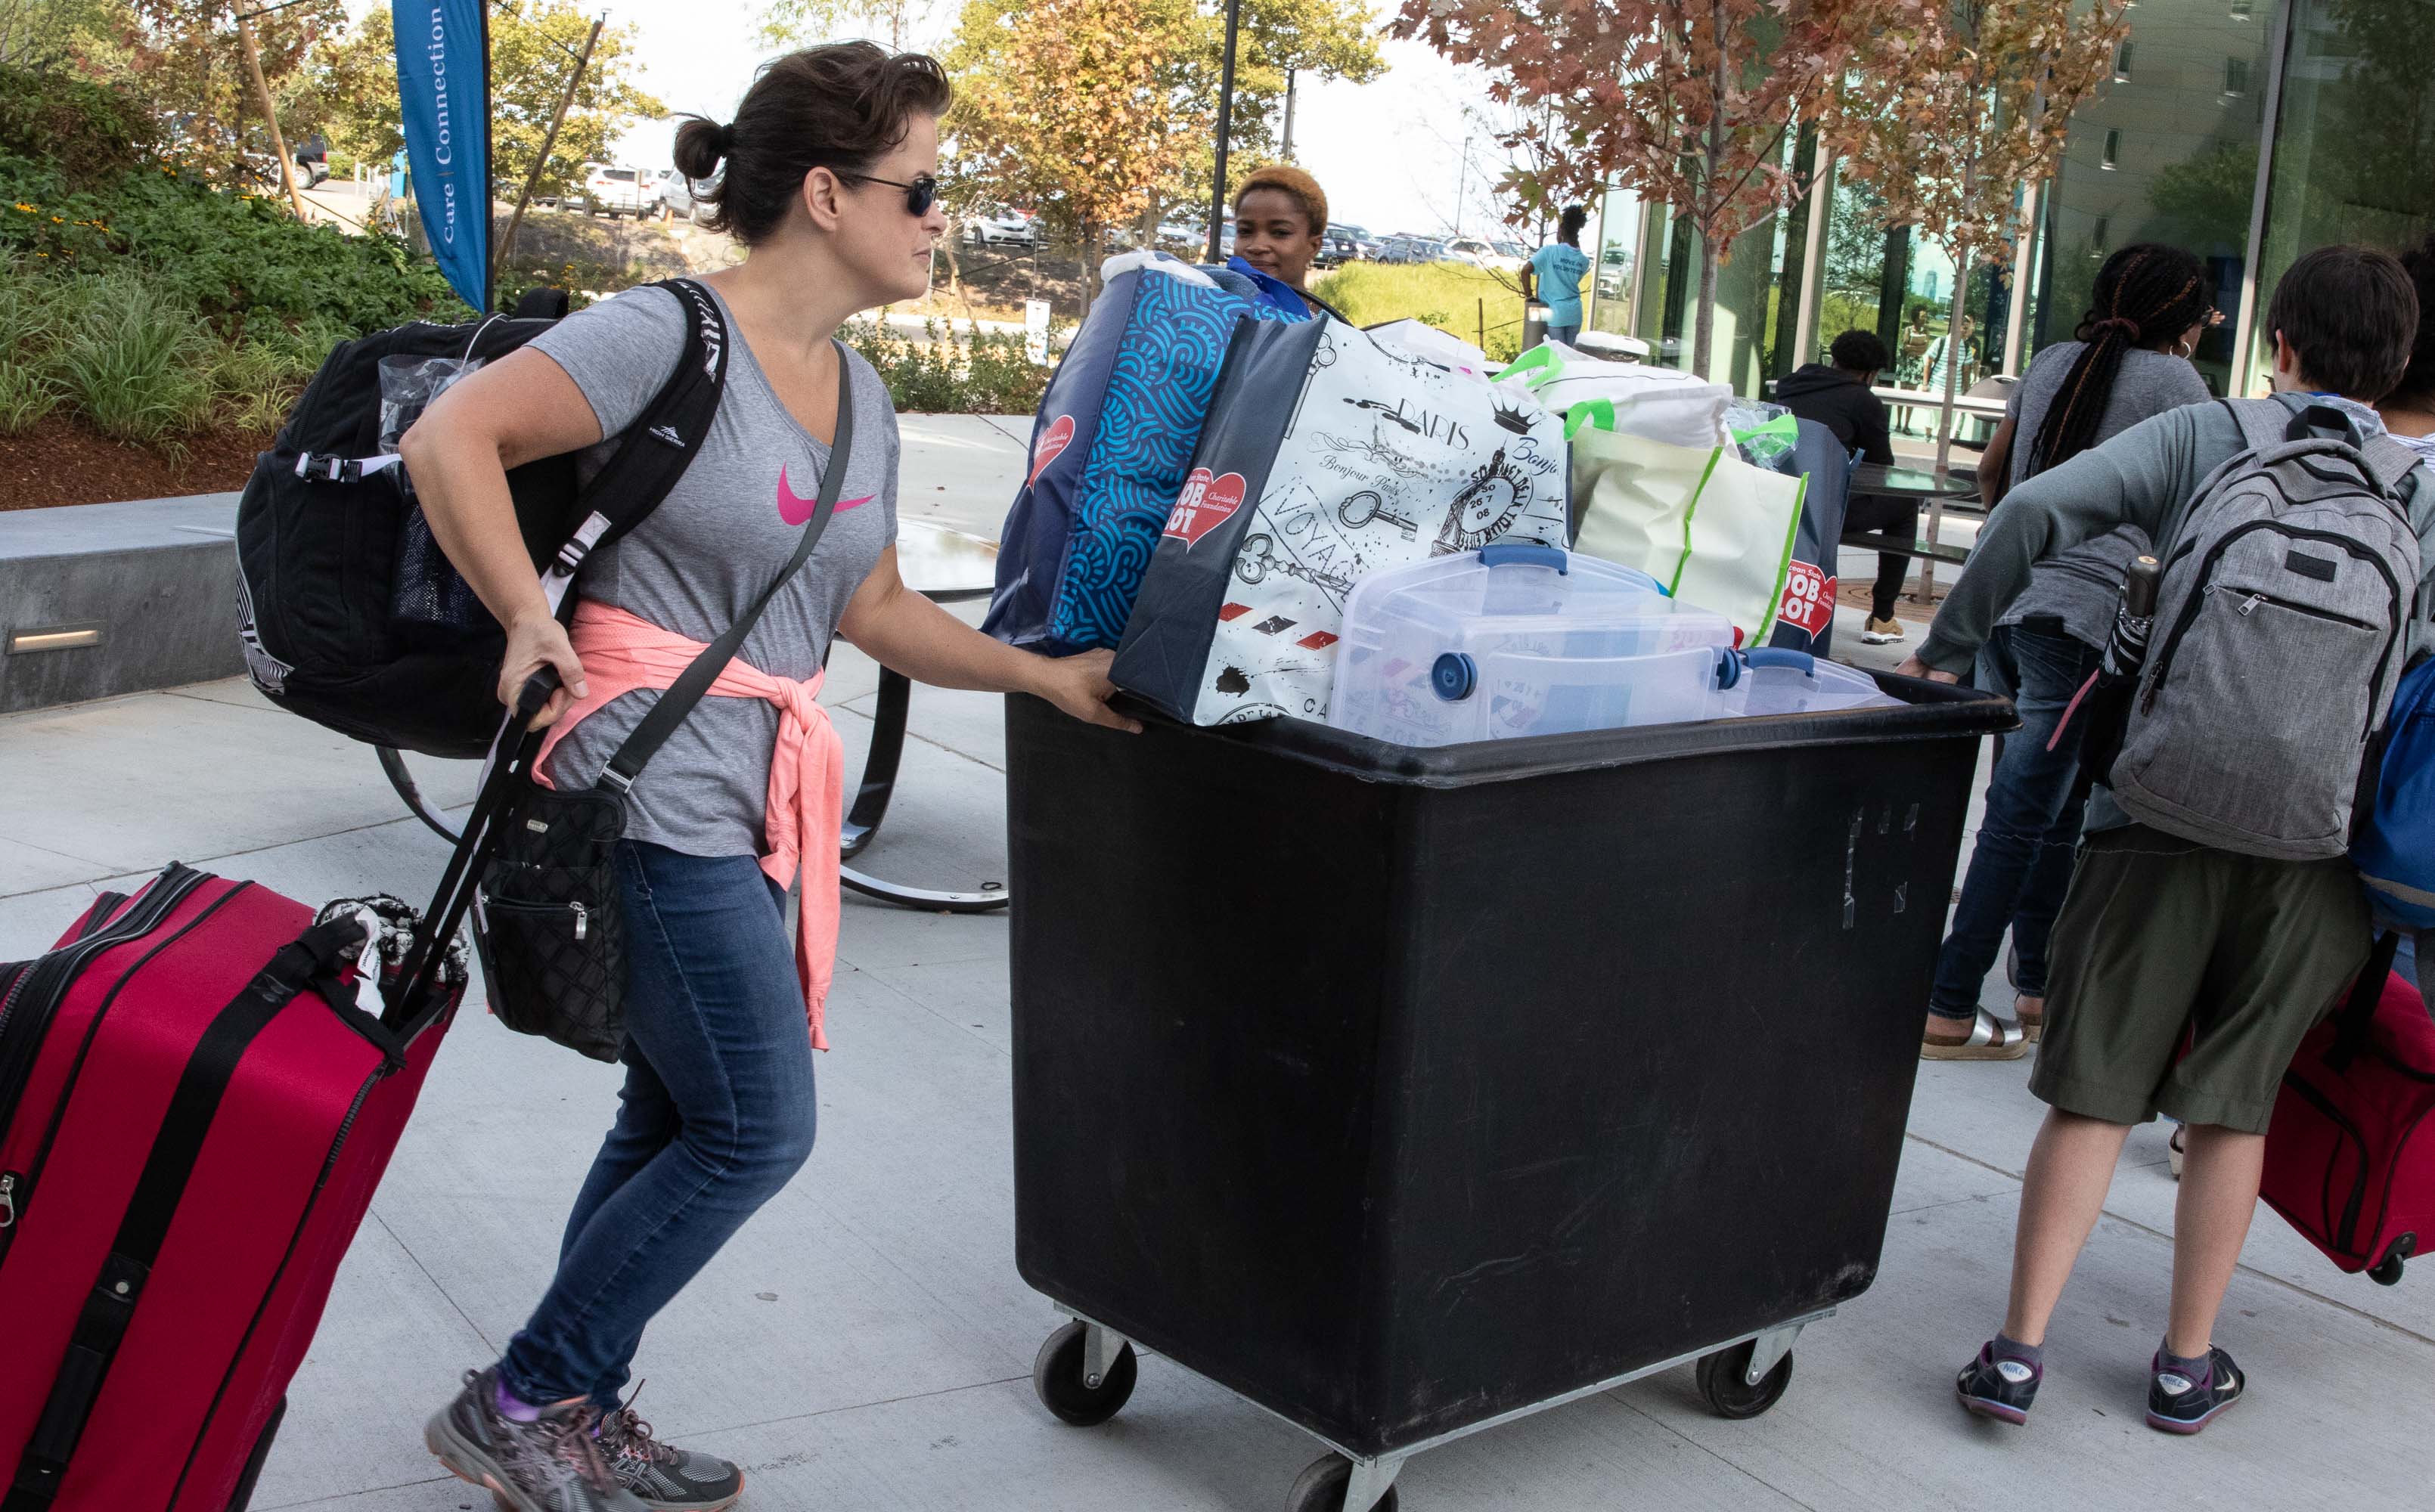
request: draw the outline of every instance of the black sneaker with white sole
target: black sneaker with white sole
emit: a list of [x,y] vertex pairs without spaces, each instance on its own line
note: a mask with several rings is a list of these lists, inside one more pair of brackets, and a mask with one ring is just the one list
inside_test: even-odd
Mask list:
[[2241,1398],[2245,1391],[2245,1376],[2225,1350],[2212,1346],[2208,1352],[2206,1373],[2198,1379],[2169,1365],[2161,1349],[2151,1362],[2151,1377],[2146,1420],[2150,1427],[2179,1435],[2196,1435],[2217,1416]]
[[654,1512],[725,1512],[740,1496],[745,1476],[737,1466],[711,1454],[681,1449],[654,1438],[648,1424],[635,1414],[630,1403],[600,1416],[596,1432],[599,1452],[616,1482]]
[[1994,1341],[1990,1341],[1974,1360],[1960,1369],[1956,1378],[1956,1393],[1965,1409],[1975,1415],[2016,1425],[2025,1424],[2042,1380],[2042,1367],[2027,1362],[1995,1356]]
[[458,1478],[488,1488],[506,1512],[646,1512],[645,1504],[613,1478],[593,1435],[597,1410],[581,1400],[561,1403],[529,1423],[508,1418],[497,1409],[495,1368],[468,1372],[460,1394],[426,1423],[426,1446]]

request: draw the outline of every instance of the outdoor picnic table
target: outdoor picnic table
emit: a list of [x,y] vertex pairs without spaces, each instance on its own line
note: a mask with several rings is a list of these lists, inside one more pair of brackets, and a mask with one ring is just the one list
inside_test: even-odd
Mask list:
[[1942,543],[1938,539],[1945,508],[1959,501],[1977,500],[1977,481],[1974,470],[1950,466],[1943,470],[1897,461],[1893,464],[1863,463],[1852,470],[1851,497],[1885,497],[1926,504],[1930,510],[1926,535],[1910,540],[1867,531],[1845,531],[1840,545],[1943,561],[1958,565],[1968,561],[1969,548]]
[[[994,591],[997,543],[929,522],[899,519],[897,543],[899,572],[907,587],[937,603],[949,604],[988,598]],[[850,862],[872,843],[887,814],[899,772],[909,710],[911,679],[883,665],[880,670],[872,736],[862,777],[841,828],[840,860]],[[849,889],[884,901],[951,913],[981,913],[1006,907],[1010,897],[1001,884],[986,884],[977,891],[941,891],[907,886],[875,879],[848,865],[840,865],[840,883]]]

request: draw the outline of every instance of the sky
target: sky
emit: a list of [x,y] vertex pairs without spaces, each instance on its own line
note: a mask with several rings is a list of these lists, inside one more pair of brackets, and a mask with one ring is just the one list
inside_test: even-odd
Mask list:
[[[1495,177],[1499,156],[1494,145],[1475,129],[1465,168],[1465,108],[1487,106],[1483,73],[1449,63],[1422,43],[1383,43],[1390,72],[1373,83],[1322,82],[1297,90],[1295,155],[1329,193],[1332,217],[1379,233],[1440,234],[1484,230],[1482,181]],[[607,0],[609,21],[638,27],[644,88],[676,112],[695,112],[725,122],[767,54],[756,39],[760,0]],[[637,123],[617,144],[620,161],[653,169],[668,166],[675,121]],[[938,45],[955,11],[951,2],[937,6],[941,24],[907,40],[908,46]]]

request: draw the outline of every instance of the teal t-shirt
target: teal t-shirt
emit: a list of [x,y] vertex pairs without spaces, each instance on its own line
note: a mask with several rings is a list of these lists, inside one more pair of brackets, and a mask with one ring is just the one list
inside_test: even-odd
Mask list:
[[1549,325],[1577,328],[1583,318],[1580,285],[1591,264],[1582,250],[1561,242],[1541,249],[1529,261],[1536,276],[1538,298],[1549,307]]

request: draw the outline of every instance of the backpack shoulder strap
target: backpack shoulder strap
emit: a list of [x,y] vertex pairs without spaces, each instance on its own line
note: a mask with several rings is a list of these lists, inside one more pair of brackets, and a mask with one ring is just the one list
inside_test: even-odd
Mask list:
[[781,588],[793,578],[813,552],[830,522],[848,469],[854,437],[855,376],[844,344],[833,338],[839,369],[839,388],[834,438],[820,487],[814,515],[803,529],[790,559],[722,635],[698,654],[650,709],[605,765],[599,783],[623,793],[699,702],[713,682],[740,651],[741,645]]
[[2294,418],[2293,412],[2277,399],[2225,399],[2217,402],[2231,415],[2242,437],[2245,452],[2259,453],[2282,445],[2291,438],[2290,430]]
[[2380,435],[2368,438],[2359,449],[2372,477],[2389,493],[2397,492],[2400,484],[2422,460],[2418,454],[2389,435]]
[[680,480],[707,438],[723,392],[729,340],[719,304],[706,287],[690,279],[669,279],[652,285],[672,292],[685,312],[684,345],[674,369],[634,422],[623,433],[616,450],[581,495],[586,514],[544,576],[544,587],[554,609],[561,605],[579,565],[594,549],[629,532],[658,507]]

